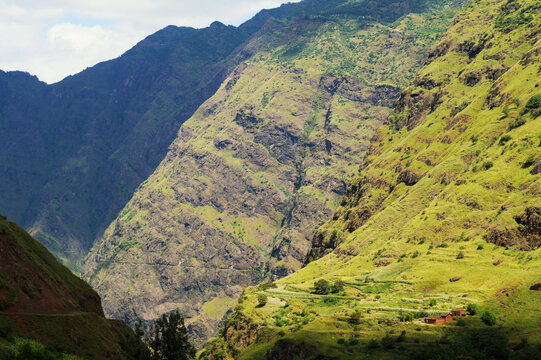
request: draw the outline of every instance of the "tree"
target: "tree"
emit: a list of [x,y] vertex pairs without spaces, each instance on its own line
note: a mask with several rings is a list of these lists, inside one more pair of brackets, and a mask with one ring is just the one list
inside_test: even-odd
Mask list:
[[268,300],[267,296],[263,294],[258,294],[257,298],[258,302],[258,307],[263,307],[267,304],[267,300]]
[[154,335],[149,344],[152,351],[151,360],[189,360],[195,358],[196,350],[189,340],[186,327],[185,328],[184,319],[177,310],[168,315],[164,315],[155,322]]
[[330,285],[328,281],[324,279],[322,279],[317,281],[316,281],[314,285],[314,291],[316,294],[325,295],[329,293],[330,289]]
[[362,315],[360,311],[359,310],[355,310],[350,316],[350,317],[348,320],[349,323],[355,325],[356,325],[360,324]]
[[492,326],[496,324],[497,320],[497,318],[495,314],[489,310],[485,310],[481,316],[481,320],[488,326]]
[[333,293],[338,293],[343,291],[344,289],[344,282],[341,280],[337,280],[333,285],[331,291]]
[[468,314],[473,315],[475,315],[479,313],[479,308],[477,304],[469,304],[467,308],[467,310]]

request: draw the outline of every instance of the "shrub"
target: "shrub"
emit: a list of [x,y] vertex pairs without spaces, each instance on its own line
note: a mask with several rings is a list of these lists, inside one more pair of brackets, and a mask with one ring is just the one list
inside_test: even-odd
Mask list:
[[350,317],[348,320],[349,323],[352,324],[356,325],[360,324],[362,315],[360,311],[359,310],[355,310],[350,316]]
[[381,346],[386,349],[391,349],[395,347],[395,340],[388,334],[383,338],[381,340]]
[[526,120],[522,117],[520,116],[510,122],[508,128],[508,130],[511,130],[519,127],[525,124],[526,122]]
[[331,289],[331,292],[334,293],[338,293],[343,291],[344,289],[344,282],[341,280],[337,280],[333,285]]
[[316,281],[314,285],[314,293],[322,295],[325,295],[329,293],[330,289],[330,285],[328,281],[324,279],[319,279],[321,280]]
[[406,336],[406,332],[407,331],[403,330],[396,340],[396,342],[401,342],[405,341]]
[[535,160],[534,156],[529,156],[524,163],[523,162],[522,168],[527,168],[533,165],[534,164],[536,159]]
[[359,344],[359,340],[355,338],[352,338],[351,340],[350,338],[349,345],[355,346],[353,345],[357,345]]
[[483,250],[484,249],[484,245],[483,244],[479,244],[477,248],[477,250]]
[[469,304],[467,308],[467,312],[471,315],[475,315],[479,313],[479,308],[477,304]]
[[462,259],[464,258],[464,254],[461,250],[457,255],[456,259]]
[[427,304],[431,307],[435,306],[437,304],[437,300],[432,298],[432,299],[429,300],[429,304]]
[[399,320],[403,322],[409,322],[413,321],[415,317],[413,313],[412,312],[409,312],[405,313],[401,313],[399,316]]
[[375,339],[371,339],[368,344],[368,348],[371,349],[375,349],[379,347],[379,344],[377,340]]
[[266,295],[262,294],[258,294],[257,298],[258,302],[258,307],[264,307],[267,303],[268,299]]
[[466,321],[463,319],[461,318],[457,320],[456,324],[461,327],[465,327],[466,325]]
[[341,344],[345,344],[345,339],[343,338],[339,338],[337,341],[337,343],[343,345]]
[[489,310],[485,310],[481,316],[481,320],[488,326],[493,326],[496,324],[497,320],[497,318],[495,314]]
[[278,335],[282,337],[285,336],[285,332],[282,330],[281,329],[278,333]]
[[492,161],[485,161],[482,166],[484,170],[487,170],[493,167],[493,165],[494,165]]
[[502,110],[502,112],[504,116],[505,117],[509,116],[509,109],[508,105],[505,105]]
[[535,94],[537,95],[533,95],[527,102],[525,106],[526,108],[526,109],[530,110],[534,109],[541,108],[541,94]]
[[505,136],[504,134],[501,138],[500,137],[499,144],[503,146],[504,145],[513,138],[511,136],[506,134]]
[[260,284],[257,287],[258,290],[262,291],[267,290],[271,288],[275,288],[278,286],[273,282],[268,282]]

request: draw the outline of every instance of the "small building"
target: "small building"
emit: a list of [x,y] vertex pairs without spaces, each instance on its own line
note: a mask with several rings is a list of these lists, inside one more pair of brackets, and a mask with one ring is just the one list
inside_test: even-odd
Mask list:
[[425,321],[425,323],[432,325],[439,325],[445,323],[445,319],[444,319],[440,317],[439,318],[435,317],[429,317],[424,319]]
[[426,324],[437,325],[443,324],[447,322],[453,321],[453,317],[450,313],[447,313],[443,314],[439,317],[428,317],[424,319]]
[[454,317],[465,316],[467,316],[466,311],[462,309],[455,309],[451,311],[451,315]]
[[453,315],[452,317],[451,313],[445,313],[441,315],[441,319],[442,317],[446,323],[447,322],[453,321]]

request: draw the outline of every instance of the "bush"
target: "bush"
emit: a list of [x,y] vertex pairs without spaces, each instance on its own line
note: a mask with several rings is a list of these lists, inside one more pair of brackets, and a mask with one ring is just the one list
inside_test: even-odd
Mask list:
[[429,306],[432,307],[436,305],[437,304],[437,300],[435,299],[430,299],[429,302]]
[[379,347],[379,344],[377,340],[375,339],[371,339],[368,344],[368,348],[371,349],[375,349]]
[[281,329],[278,333],[278,335],[282,337],[285,336],[285,332],[282,330]]
[[467,308],[467,310],[468,314],[473,315],[475,315],[479,313],[479,308],[477,304],[469,304]]
[[481,245],[478,245],[477,250],[483,250],[484,249],[484,245],[483,244],[479,244]]
[[333,285],[331,289],[331,292],[334,293],[338,293],[343,291],[344,289],[344,282],[341,280],[337,280]]
[[497,318],[495,314],[489,310],[485,310],[481,316],[481,320],[488,326],[493,326],[496,324],[497,320]]
[[329,294],[330,288],[330,284],[327,280],[323,279],[316,281],[314,285],[314,293],[318,294],[323,295]]
[[485,170],[487,170],[493,167],[493,165],[494,165],[492,161],[487,161],[483,163],[482,168]]
[[266,295],[262,294],[258,294],[257,298],[258,302],[258,307],[264,307],[267,303],[268,299]]
[[413,313],[409,312],[407,313],[401,313],[399,316],[399,320],[402,322],[409,322],[413,321],[415,317]]
[[537,95],[533,95],[527,102],[525,106],[528,110],[536,109],[541,108],[541,94],[535,94]]
[[383,338],[381,340],[381,346],[386,349],[391,349],[395,347],[395,340],[388,334]]
[[350,316],[350,318],[348,319],[348,323],[356,325],[361,323],[360,322],[362,315],[360,311],[359,310],[355,310]]
[[457,255],[456,259],[462,259],[464,258],[464,254],[461,250]]
[[457,325],[461,327],[465,327],[466,325],[466,321],[464,319],[460,318],[459,318],[456,323]]
[[526,122],[526,120],[522,117],[520,116],[510,122],[508,128],[508,130],[511,130],[519,127],[525,124]]
[[342,345],[345,344],[345,339],[343,338],[339,338],[337,341],[337,343]]
[[499,143],[499,145],[503,145],[502,146],[506,144],[506,143],[512,139],[513,138],[509,135],[504,135],[500,138]]
[[359,340],[355,338],[352,338],[351,340],[350,338],[349,345],[355,346],[353,345],[357,345],[359,344]]

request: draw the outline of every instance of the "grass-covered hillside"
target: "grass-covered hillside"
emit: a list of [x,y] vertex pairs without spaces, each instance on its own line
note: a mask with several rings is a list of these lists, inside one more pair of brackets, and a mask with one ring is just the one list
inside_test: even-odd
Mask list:
[[220,320],[235,303],[243,288],[268,278],[284,276],[300,268],[309,249],[313,231],[331,216],[345,193],[347,181],[355,174],[366,153],[375,129],[386,119],[396,99],[421,65],[429,48],[440,37],[460,2],[436,1],[331,2],[307,1],[260,13],[252,21],[267,17],[265,24],[239,52],[247,57],[224,82],[218,91],[184,124],[161,165],[142,185],[90,253],[84,268],[86,277],[103,298],[106,314],[132,321],[139,317],[150,320],[178,308],[188,317],[192,333],[202,340],[214,333]]
[[[218,338],[207,344],[200,358],[209,359],[237,358],[242,359],[321,358],[344,359],[450,359],[465,358],[486,359],[541,358],[541,142],[541,5],[535,0],[477,0],[457,15],[441,41],[431,50],[425,65],[401,96],[389,120],[375,133],[368,155],[331,220],[317,231],[303,269],[273,284],[247,288]],[[426,325],[422,318],[468,307],[474,315],[442,325]]]
[[137,359],[147,350],[127,325],[119,320],[105,320],[99,297],[88,284],[71,273],[65,266],[61,265],[47,249],[14,223],[7,221],[5,217],[0,216],[0,253],[2,257],[0,264],[0,359]]

